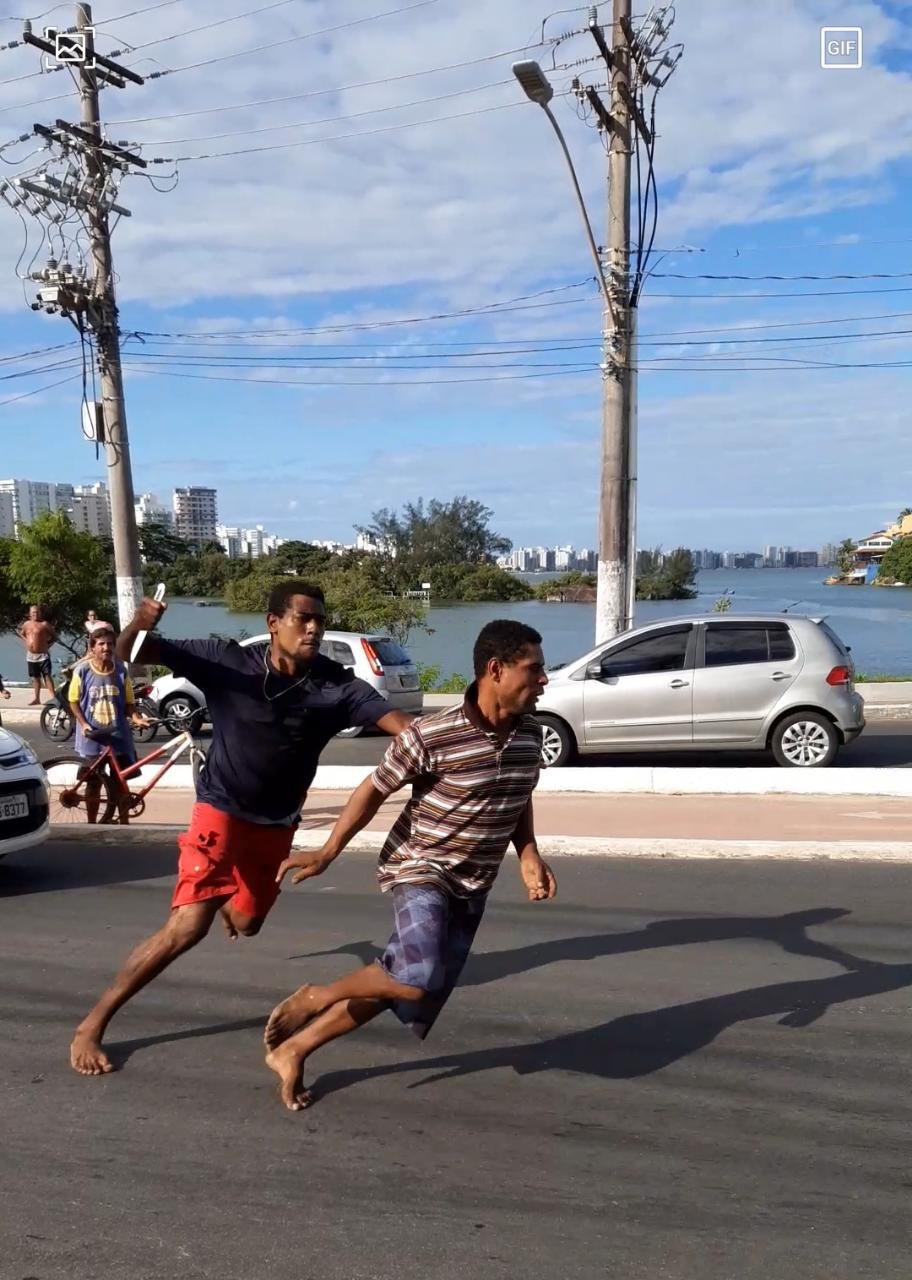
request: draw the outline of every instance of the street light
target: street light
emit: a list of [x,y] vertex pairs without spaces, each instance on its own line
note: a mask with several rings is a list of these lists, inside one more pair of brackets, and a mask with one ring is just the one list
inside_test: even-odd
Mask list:
[[573,163],[565,138],[553,113],[548,104],[553,96],[553,87],[536,61],[529,60],[512,64],[512,71],[529,100],[541,107],[549,119],[561,146],[567,163],[604,300],[609,312],[614,320],[614,309],[600,256]]

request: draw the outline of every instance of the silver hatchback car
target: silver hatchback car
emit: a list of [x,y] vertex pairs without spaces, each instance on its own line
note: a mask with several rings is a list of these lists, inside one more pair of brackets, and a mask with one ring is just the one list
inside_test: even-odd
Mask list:
[[853,685],[854,669],[848,649],[823,619],[777,614],[745,616],[704,615],[664,620],[631,630],[552,672],[534,713],[544,729],[543,760],[548,767],[569,764],[577,753],[726,750],[771,752],[779,766],[808,767],[830,766],[840,746],[858,736],[864,728],[864,704]]

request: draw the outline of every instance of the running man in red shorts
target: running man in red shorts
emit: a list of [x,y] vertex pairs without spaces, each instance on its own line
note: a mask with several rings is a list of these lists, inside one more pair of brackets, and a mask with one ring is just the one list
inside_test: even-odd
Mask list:
[[143,662],[162,663],[194,683],[205,693],[212,724],[212,745],[198,787],[189,830],[179,838],[178,879],[168,920],[159,931],[137,946],[102,997],[79,1026],[71,1045],[71,1065],[80,1074],[99,1075],[115,1069],[101,1046],[105,1029],[116,1011],[176,959],[205,937],[219,911],[231,935],[256,935],[277,896],[276,872],[290,853],[295,827],[324,746],[343,728],[372,725],[395,735],[411,723],[410,716],[394,710],[372,687],[318,652],[326,623],[323,591],[310,583],[290,580],[273,589],[266,608],[270,642],[246,646],[220,639],[172,641],[151,633],[166,607],[146,598],[117,641],[117,657],[127,660],[138,631],[150,631],[138,657]]

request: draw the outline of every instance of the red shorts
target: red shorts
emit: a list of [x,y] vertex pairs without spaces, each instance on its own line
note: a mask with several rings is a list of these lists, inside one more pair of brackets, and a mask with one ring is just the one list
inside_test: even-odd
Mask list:
[[179,837],[178,880],[172,900],[172,908],[217,898],[231,898],[238,913],[257,918],[265,917],[280,893],[275,878],[281,862],[290,855],[295,828],[284,826],[267,826],[248,822],[202,803],[195,803],[189,829]]

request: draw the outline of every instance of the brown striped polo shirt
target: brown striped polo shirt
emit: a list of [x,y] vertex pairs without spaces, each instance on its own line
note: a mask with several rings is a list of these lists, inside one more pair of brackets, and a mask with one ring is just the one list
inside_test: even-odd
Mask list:
[[411,782],[413,794],[395,823],[380,854],[377,876],[382,890],[404,883],[430,883],[457,897],[469,897],[490,890],[519,819],[539,778],[543,732],[531,716],[520,717],[504,741],[483,727],[477,708],[477,688],[472,684],[462,705],[420,718],[396,737],[372,777],[373,786],[384,796]]

